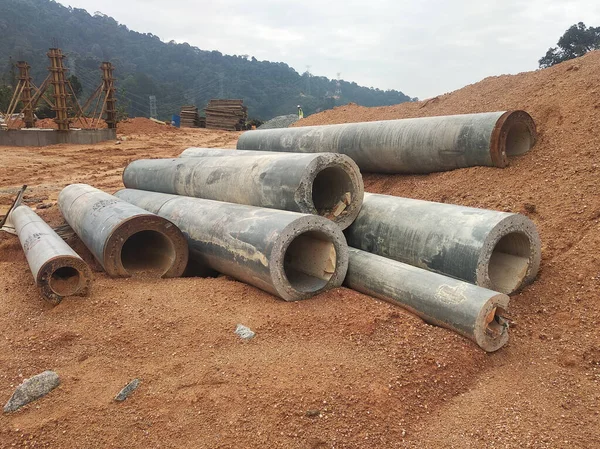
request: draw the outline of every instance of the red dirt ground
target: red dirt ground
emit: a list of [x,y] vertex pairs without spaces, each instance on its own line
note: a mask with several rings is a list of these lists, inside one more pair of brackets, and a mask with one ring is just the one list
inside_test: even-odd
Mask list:
[[[509,344],[495,354],[485,354],[469,342],[446,330],[430,326],[401,309],[342,287],[299,303],[285,303],[257,289],[225,277],[158,280],[108,279],[76,238],[69,242],[96,270],[90,298],[68,298],[53,308],[40,299],[16,236],[0,235],[0,328],[0,399],[6,402],[21,379],[54,368],[61,376],[63,385],[44,398],[15,413],[0,416],[0,447],[32,447],[367,448],[591,448],[600,447],[600,292],[600,133],[600,51],[541,71],[491,78],[435,99],[382,108],[344,106],[305,119],[298,125],[309,125],[525,108],[538,125],[539,141],[531,152],[513,160],[507,169],[479,167],[423,176],[367,175],[364,182],[368,191],[525,213],[538,225],[543,243],[542,269],[536,282],[512,298],[510,315],[515,322]],[[108,191],[118,190],[123,167],[135,158],[175,156],[189,146],[234,147],[239,134],[206,130],[173,130],[139,118],[119,127],[120,141],[88,146],[56,146],[44,148],[0,148],[0,214],[7,210],[11,195],[23,182],[32,186],[27,198],[31,205],[54,202],[61,188],[70,182],[86,182]],[[142,379],[141,387],[122,404],[111,401],[121,387],[136,376]],[[258,332],[254,339],[244,343],[232,332],[239,322]],[[38,212],[54,226],[63,223],[56,205]]]

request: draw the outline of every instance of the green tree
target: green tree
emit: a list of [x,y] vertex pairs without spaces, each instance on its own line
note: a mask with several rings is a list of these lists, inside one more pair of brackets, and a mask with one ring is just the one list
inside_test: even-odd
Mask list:
[[590,51],[600,49],[600,27],[588,27],[582,22],[570,27],[558,41],[557,46],[549,49],[544,57],[539,60],[539,64],[540,68],[546,68],[567,60],[582,56]]

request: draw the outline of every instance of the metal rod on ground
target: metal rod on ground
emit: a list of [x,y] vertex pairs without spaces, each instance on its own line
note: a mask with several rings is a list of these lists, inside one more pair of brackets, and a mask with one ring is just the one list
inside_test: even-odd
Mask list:
[[127,166],[123,174],[123,183],[128,188],[183,195],[213,200],[321,215],[331,220],[344,229],[352,223],[358,214],[362,201],[364,189],[361,174],[355,163],[347,156],[336,154],[304,154],[247,152],[246,158],[231,154],[238,151],[222,150],[219,157],[210,157],[214,150],[205,158],[200,150],[195,152],[196,157],[185,157],[174,159],[148,159],[134,161]]
[[65,296],[85,296],[89,291],[92,279],[92,273],[88,266],[52,229],[49,225],[45,222],[28,206],[20,205],[10,212],[10,219],[14,225],[35,281],[45,299],[57,305]]
[[173,221],[186,235],[190,248],[190,257],[202,266],[230,276],[259,288],[288,301],[305,299],[324,291],[340,286],[346,274],[348,258],[346,241],[339,227],[323,217],[278,210],[130,189],[125,189],[114,194],[119,198]]
[[123,277],[134,275],[160,277],[174,277],[181,276],[186,267],[188,259],[188,246],[185,238],[177,226],[165,219],[85,184],[74,184],[64,188],[58,196],[58,205],[65,219],[110,276]]
[[506,167],[509,157],[523,154],[529,151],[536,139],[535,125],[532,118],[524,111],[498,112],[344,124],[250,131],[243,133],[237,143],[237,149],[248,150],[295,152],[304,153],[329,152],[346,154],[354,160],[363,172],[398,173],[428,173],[481,165],[486,166]]
[[357,219],[345,232],[350,246],[418,267],[450,276],[493,290],[509,294],[532,282],[537,275],[541,257],[541,245],[539,235],[533,222],[523,215],[384,195],[365,193],[363,205]]
[[509,304],[509,296],[451,278],[353,248],[349,248],[349,266],[344,285],[358,291],[400,306],[414,313],[428,323],[448,328],[473,341],[487,352],[499,350],[508,340],[508,322],[503,316]]

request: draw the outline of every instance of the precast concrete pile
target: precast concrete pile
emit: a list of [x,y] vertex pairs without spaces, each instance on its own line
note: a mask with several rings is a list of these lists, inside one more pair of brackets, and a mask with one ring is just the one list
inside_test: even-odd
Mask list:
[[227,202],[319,215],[330,219],[344,229],[354,221],[361,207],[364,191],[362,177],[357,166],[349,157],[339,154],[297,154],[190,148],[178,159],[147,159],[134,161],[127,166],[123,174],[123,183],[128,188],[182,195]]
[[133,275],[160,277],[176,277],[182,275],[186,267],[188,259],[188,249],[186,239],[178,228],[169,221],[90,186],[83,184],[73,184],[64,188],[59,195],[58,204],[64,218],[102,266],[108,275],[118,277],[127,277]]
[[541,245],[539,235],[533,222],[523,215],[391,196],[366,193],[361,212],[346,234],[350,246],[411,265],[466,281],[476,285],[509,294],[532,282],[537,275],[541,257]]
[[419,316],[428,323],[448,328],[473,341],[484,350],[490,352],[498,350],[508,341],[508,322],[503,315],[508,307],[509,297],[503,294],[389,259],[356,249],[349,248],[349,268],[344,284],[353,289],[372,296],[401,306]]
[[183,231],[189,243],[190,255],[197,263],[259,288],[288,301],[300,300],[341,285],[345,277],[348,265],[348,251],[345,238],[340,228],[329,220],[319,216],[160,193],[125,188],[114,195],[119,198],[173,222]]
[[65,296],[85,296],[89,292],[92,276],[90,268],[76,253],[73,249],[58,236],[54,230],[31,209],[24,205],[20,205],[11,210],[9,219],[13,224],[20,241],[34,279],[44,298],[54,304],[58,304]]
[[529,114],[522,110],[484,113],[343,124],[264,130],[255,130],[242,133],[236,147],[241,150],[249,150],[306,153],[318,153],[325,152],[345,154],[354,160],[363,172],[390,173],[427,173],[451,170],[464,167],[481,166],[506,167],[509,157],[526,153],[534,145],[536,138],[535,123]]

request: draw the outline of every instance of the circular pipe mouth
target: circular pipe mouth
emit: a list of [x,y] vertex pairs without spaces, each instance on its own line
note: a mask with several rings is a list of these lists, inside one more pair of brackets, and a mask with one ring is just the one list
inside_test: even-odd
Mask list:
[[315,293],[322,289],[329,283],[337,268],[337,253],[332,238],[324,232],[316,231],[307,231],[294,237],[285,250],[283,258],[283,269],[288,282],[294,290],[304,293]]
[[63,297],[73,295],[79,291],[82,281],[83,276],[81,274],[76,268],[69,266],[64,266],[58,268],[49,275],[48,284],[49,288],[58,296]]
[[490,155],[494,166],[501,167],[506,167],[508,164],[508,158],[524,154],[528,152],[533,146],[537,138],[536,127],[532,117],[526,112],[521,110],[505,112],[497,121],[490,137]]
[[143,230],[134,233],[126,239],[121,248],[120,257],[123,268],[132,276],[147,277],[159,277],[165,274],[173,264],[177,256],[175,245],[168,237],[160,232],[153,230]]
[[511,293],[517,289],[524,281],[528,273],[531,263],[531,243],[527,235],[521,232],[511,232],[501,237],[495,245],[491,254],[488,265],[488,274],[491,284],[490,288],[496,291],[504,293]]
[[499,349],[507,343],[509,336],[509,331],[508,320],[505,316],[509,301],[509,297],[504,294],[496,294],[490,297],[480,311],[475,327],[473,336],[476,343],[483,349],[488,352],[493,352]]

